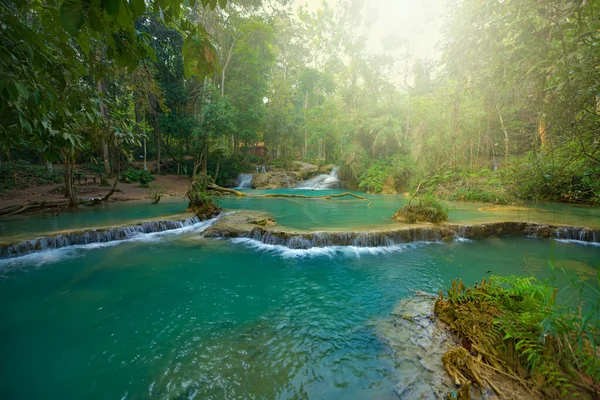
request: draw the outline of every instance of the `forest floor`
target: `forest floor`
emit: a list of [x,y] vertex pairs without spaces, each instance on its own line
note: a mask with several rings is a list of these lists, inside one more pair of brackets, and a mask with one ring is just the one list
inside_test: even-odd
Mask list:
[[[22,189],[13,191],[5,196],[0,196],[0,208],[22,204],[28,201],[42,201],[59,200],[64,198],[63,191],[57,189],[63,186],[60,184],[51,184]],[[163,197],[181,197],[185,196],[189,181],[187,178],[178,178],[177,175],[157,175],[155,180],[150,183],[152,187],[160,189],[163,193]],[[150,198],[149,189],[140,187],[140,183],[127,183],[119,182],[117,186],[117,192],[111,197],[110,201],[119,201],[140,200]],[[96,183],[88,183],[87,185],[82,183],[81,185],[76,184],[78,191],[78,196],[80,199],[101,197],[105,195],[110,191],[111,187],[103,187]],[[112,187],[112,181],[109,182]]]

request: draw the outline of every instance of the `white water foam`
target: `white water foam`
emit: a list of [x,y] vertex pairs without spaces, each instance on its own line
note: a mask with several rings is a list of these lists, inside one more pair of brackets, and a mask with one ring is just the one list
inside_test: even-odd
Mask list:
[[456,242],[463,243],[470,243],[475,242],[474,240],[462,237],[455,237],[454,241]]
[[364,255],[370,256],[386,254],[398,252],[402,252],[429,244],[440,244],[443,242],[426,242],[426,241],[406,243],[388,246],[376,247],[341,246],[314,247],[307,249],[294,249],[281,245],[266,244],[260,241],[248,238],[235,238],[230,240],[235,244],[240,244],[252,249],[270,254],[279,255],[285,258],[305,258],[322,257],[333,258],[337,256],[353,257],[358,258]]
[[326,190],[339,187],[339,180],[338,175],[339,167],[335,165],[329,175],[323,174],[319,175],[313,178],[306,181],[297,183],[297,189],[318,190]]
[[590,242],[578,240],[570,239],[553,239],[558,242],[565,243],[582,245],[589,246],[600,247],[600,243],[598,242]]
[[180,228],[165,231],[148,233],[139,233],[131,237],[121,240],[111,241],[69,246],[56,249],[51,249],[32,253],[12,258],[0,259],[0,270],[8,268],[14,268],[22,266],[41,266],[67,260],[78,258],[84,255],[82,251],[115,246],[128,242],[141,242],[145,243],[158,242],[168,237],[175,237],[191,233],[201,233],[212,225],[221,218],[232,213],[232,212],[221,214],[217,217]]

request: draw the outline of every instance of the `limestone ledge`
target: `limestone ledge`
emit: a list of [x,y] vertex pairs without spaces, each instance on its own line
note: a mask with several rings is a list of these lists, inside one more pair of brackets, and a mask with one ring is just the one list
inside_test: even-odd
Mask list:
[[459,238],[475,240],[496,236],[523,236],[572,240],[600,243],[600,231],[585,227],[561,226],[530,222],[501,221],[476,224],[467,224],[447,223],[438,225],[428,224],[392,224],[373,229],[356,229],[341,231],[319,231],[297,230],[279,226],[265,213],[242,211],[224,217],[204,232],[204,237],[223,238],[248,238],[257,240],[266,244],[281,245],[296,249],[303,249],[312,247],[343,246],[377,247],[419,241],[450,241]]

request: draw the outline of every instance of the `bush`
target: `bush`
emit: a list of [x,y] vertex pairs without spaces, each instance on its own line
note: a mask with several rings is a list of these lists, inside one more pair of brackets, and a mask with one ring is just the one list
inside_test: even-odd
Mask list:
[[362,173],[359,179],[358,188],[369,193],[381,193],[386,185],[394,187],[405,184],[412,174],[411,166],[406,157],[399,156],[397,157],[389,157],[385,159],[374,161],[366,171]]
[[392,218],[398,222],[413,223],[421,222],[440,223],[448,220],[448,208],[445,206],[433,196],[425,196],[418,199],[418,204],[412,204],[412,200],[397,211]]
[[150,182],[156,179],[155,177],[146,170],[138,170],[130,168],[126,172],[122,173],[120,180],[125,183],[140,182],[140,187],[147,188]]
[[503,171],[508,181],[512,182],[510,190],[517,197],[529,200],[556,200],[561,201],[594,203],[600,201],[600,167],[581,157],[571,162],[572,154],[576,154],[577,149],[570,149],[568,147],[553,155],[539,156],[530,152],[526,157],[511,160],[510,166]]
[[25,162],[16,162],[12,163],[4,163],[0,169],[0,193],[7,193],[16,189],[23,189],[36,186],[60,183],[64,180],[62,173],[54,171],[50,171],[44,166],[32,164]]

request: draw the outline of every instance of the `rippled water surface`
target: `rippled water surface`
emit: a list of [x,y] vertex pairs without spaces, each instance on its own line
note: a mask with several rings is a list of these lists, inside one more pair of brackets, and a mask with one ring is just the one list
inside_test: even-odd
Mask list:
[[490,274],[534,274],[548,277],[547,259],[577,276],[593,277],[600,258],[600,247],[522,238],[491,239],[477,242],[419,243],[384,249],[333,248],[296,251],[245,240],[232,241],[200,239],[197,232],[154,235],[123,243],[63,249],[0,262],[0,399],[61,399],[74,398],[105,399],[177,398],[334,398],[367,399],[393,398],[392,388],[402,375],[402,368],[393,362],[388,349],[378,337],[380,321],[388,317],[395,304],[413,289],[435,292],[448,286],[452,278],[462,276],[469,284]]

